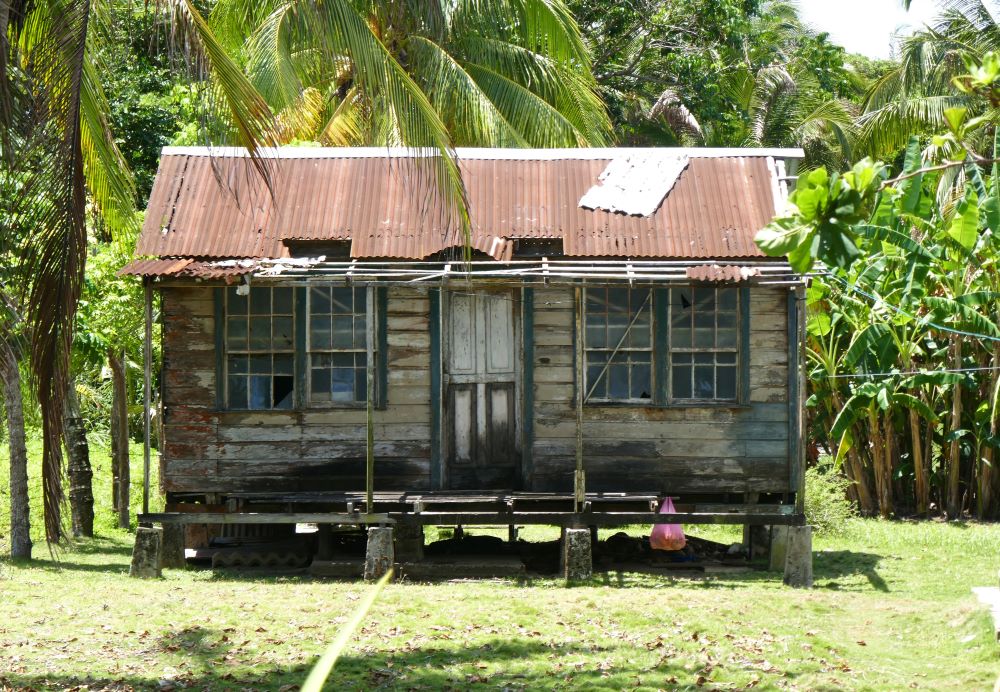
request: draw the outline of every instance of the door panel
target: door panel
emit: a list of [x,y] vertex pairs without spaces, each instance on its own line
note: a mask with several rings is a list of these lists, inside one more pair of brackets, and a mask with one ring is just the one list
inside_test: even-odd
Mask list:
[[449,294],[445,332],[447,339],[444,371],[448,407],[445,418],[448,445],[444,475],[447,487],[454,489],[513,489],[519,486],[520,466],[517,439],[518,350],[516,346],[518,305],[513,292],[459,291]]

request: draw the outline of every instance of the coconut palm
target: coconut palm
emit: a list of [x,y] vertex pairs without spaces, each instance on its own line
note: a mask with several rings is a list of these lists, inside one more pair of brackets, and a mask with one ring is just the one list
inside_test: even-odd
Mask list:
[[[980,63],[987,52],[1000,50],[1000,25],[983,0],[946,0],[939,15],[930,26],[909,36],[901,42],[899,65],[871,85],[862,103],[863,114],[859,120],[858,154],[879,157],[893,156],[904,147],[911,135],[935,132],[942,125],[945,110],[955,107],[966,107],[974,115],[988,115],[993,120],[1000,118],[997,105],[971,94],[957,92],[952,81],[967,72],[966,59]],[[992,142],[990,134],[983,128],[976,134],[982,139],[968,142],[976,151],[987,151]]]
[[[589,66],[589,58],[575,22],[561,1],[555,0],[432,0],[425,2],[349,3],[340,8],[307,0],[271,0],[249,3],[245,0],[223,0],[213,9],[208,21],[278,115],[282,140],[304,139],[342,145],[399,145],[413,141],[400,126],[399,103],[387,86],[406,83],[424,95],[456,146],[583,146],[606,143],[610,127]],[[358,26],[357,37],[345,33],[344,25]],[[372,78],[372,63],[386,75]]]
[[[425,168],[438,182],[436,189],[467,223],[461,177],[451,150],[455,143],[489,145],[520,144],[575,145],[605,141],[607,118],[592,90],[586,50],[561,0],[431,3],[330,1],[281,3],[221,0],[211,12],[212,26],[193,0],[160,0],[151,7],[168,21],[178,61],[190,68],[200,89],[213,142],[247,147],[255,170],[268,182],[271,168],[263,149],[295,131],[336,143],[370,142],[434,148],[441,154],[428,160]],[[14,268],[17,304],[22,305],[33,386],[43,413],[43,476],[46,538],[56,542],[62,533],[59,445],[73,321],[86,262],[88,208],[118,233],[134,230],[136,217],[133,181],[107,125],[108,106],[100,85],[99,47],[115,0],[0,0],[0,177],[18,181],[19,193],[0,217],[0,252],[28,228],[31,236]],[[321,128],[302,128],[310,113],[322,114]]]

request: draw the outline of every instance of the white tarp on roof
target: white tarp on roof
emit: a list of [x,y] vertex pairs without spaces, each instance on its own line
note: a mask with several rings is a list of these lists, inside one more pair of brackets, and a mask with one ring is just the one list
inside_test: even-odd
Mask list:
[[648,216],[655,212],[674,185],[683,170],[687,167],[689,160],[686,155],[670,155],[655,153],[621,155],[611,160],[599,177],[599,182],[590,188],[579,201],[579,206],[588,209],[599,209],[631,215]]

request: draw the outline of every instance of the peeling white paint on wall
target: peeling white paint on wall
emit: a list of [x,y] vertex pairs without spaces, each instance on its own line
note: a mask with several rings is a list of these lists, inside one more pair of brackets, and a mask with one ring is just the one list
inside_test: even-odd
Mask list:
[[650,216],[655,212],[689,163],[688,156],[653,154],[632,154],[612,159],[599,177],[599,182],[590,188],[579,201],[579,207],[589,209],[599,209],[639,216]]

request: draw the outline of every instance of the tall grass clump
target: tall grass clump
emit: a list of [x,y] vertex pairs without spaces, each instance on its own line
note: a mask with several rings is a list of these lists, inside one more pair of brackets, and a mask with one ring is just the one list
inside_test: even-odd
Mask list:
[[830,462],[819,464],[806,470],[805,487],[805,511],[807,522],[814,527],[816,533],[824,535],[842,535],[846,530],[851,519],[857,516],[857,510],[853,502],[848,499],[847,493],[850,482],[844,475],[835,469]]

